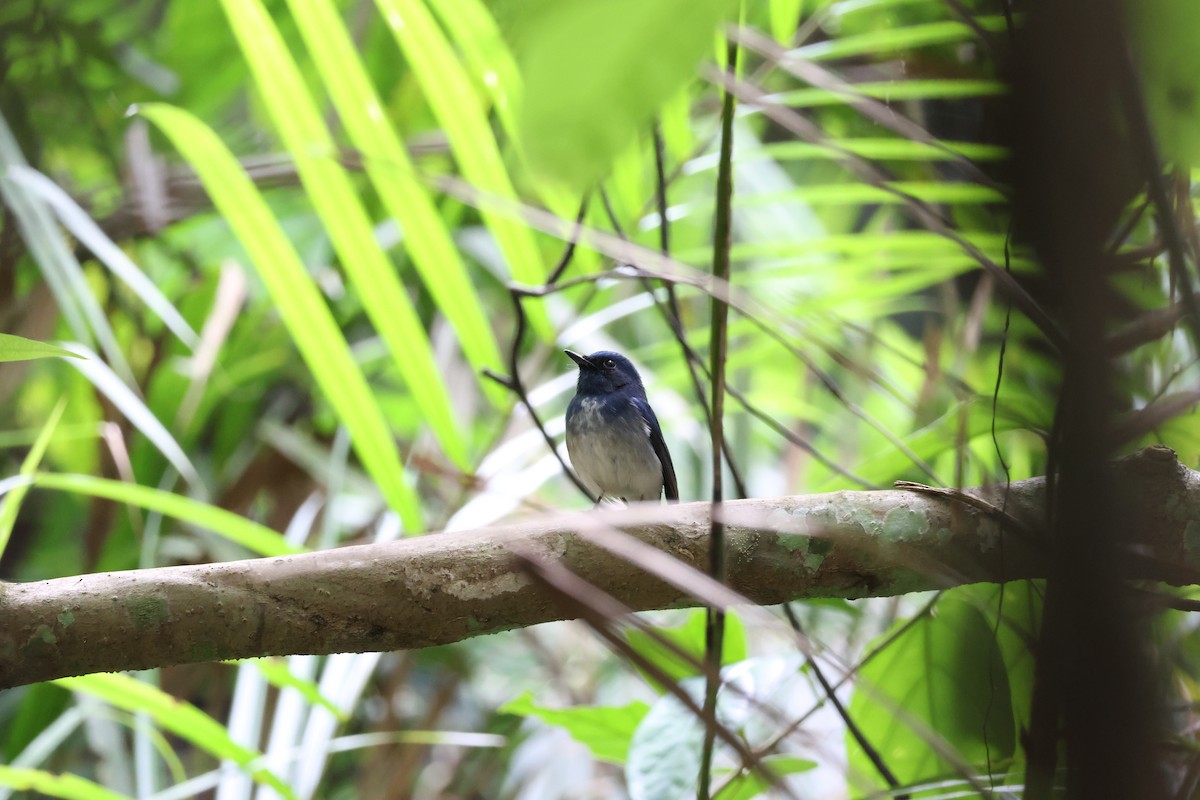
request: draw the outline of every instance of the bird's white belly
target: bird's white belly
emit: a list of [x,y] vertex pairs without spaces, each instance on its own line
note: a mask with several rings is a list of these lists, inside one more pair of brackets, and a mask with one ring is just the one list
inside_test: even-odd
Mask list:
[[642,420],[604,420],[593,401],[584,400],[568,428],[566,442],[574,469],[593,492],[607,497],[622,498],[630,501],[657,500],[661,495],[663,478],[661,465],[650,443],[648,429]]

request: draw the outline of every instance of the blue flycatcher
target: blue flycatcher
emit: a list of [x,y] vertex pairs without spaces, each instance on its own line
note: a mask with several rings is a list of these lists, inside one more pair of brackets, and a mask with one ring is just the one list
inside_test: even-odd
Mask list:
[[638,372],[627,358],[615,352],[601,351],[585,356],[569,350],[564,351],[579,367],[577,390],[566,411],[566,445],[575,469],[586,486],[597,496],[628,501],[658,500],[664,492],[668,501],[678,501],[678,487],[672,461],[657,418],[649,403]]

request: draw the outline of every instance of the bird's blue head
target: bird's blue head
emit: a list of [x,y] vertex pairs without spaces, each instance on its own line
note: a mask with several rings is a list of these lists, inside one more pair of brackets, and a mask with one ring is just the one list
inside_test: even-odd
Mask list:
[[644,390],[639,374],[629,359],[618,353],[610,351],[599,351],[586,356],[570,350],[564,350],[566,354],[579,366],[577,393],[581,395],[601,395],[619,391],[633,391],[644,394]]

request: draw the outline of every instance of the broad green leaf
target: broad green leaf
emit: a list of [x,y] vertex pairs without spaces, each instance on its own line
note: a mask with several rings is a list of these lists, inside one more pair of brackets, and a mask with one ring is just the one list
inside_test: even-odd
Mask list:
[[[32,476],[38,468],[65,409],[67,403],[63,397],[55,406],[22,463],[19,475]],[[15,487],[0,500],[0,557],[2,557],[11,535],[22,502],[29,489],[29,484],[23,484]]]
[[[337,149],[296,64],[260,0],[222,0],[275,129],[291,155],[309,199],[328,232],[334,248],[371,321],[390,350],[394,364],[446,454],[460,469],[469,466],[466,450],[441,373],[425,331],[392,264],[375,240],[372,223],[346,172],[337,159]],[[372,147],[382,145],[376,128],[355,118],[355,130],[369,136]],[[351,84],[344,65],[332,90],[363,90],[362,84]],[[370,104],[374,98],[356,98]],[[377,165],[380,170],[387,164],[381,160]],[[322,49],[324,60],[331,57]],[[382,113],[377,103],[374,112]]]
[[[534,285],[541,283],[545,276],[541,255],[530,229],[495,209],[495,200],[507,203],[516,202],[517,196],[484,110],[486,106],[445,35],[422,0],[375,0],[377,5],[421,87],[426,98],[449,140],[451,149],[465,179],[480,193],[479,212],[505,258],[512,277],[519,282]],[[542,336],[550,336],[552,328],[540,305],[531,303],[528,308],[532,325]]]
[[50,473],[38,473],[31,478],[35,488],[65,491],[117,501],[160,513],[188,524],[207,529],[261,556],[277,556],[306,551],[287,542],[282,535],[267,527],[232,512],[176,494],[145,486],[85,475]]
[[[860,669],[848,712],[902,785],[952,774],[955,768],[929,739],[936,736],[957,755],[958,760],[976,768],[1012,757],[1018,746],[1006,665],[991,625],[970,597],[954,589],[944,594],[931,613],[912,625]],[[845,736],[850,770],[859,786],[887,787],[853,736]],[[900,620],[876,641],[881,643],[909,622]]]
[[101,785],[69,773],[58,774],[36,769],[12,767],[0,765],[0,785],[25,792],[32,792],[40,796],[63,798],[67,800],[128,800],[128,796],[106,789]]
[[536,717],[546,723],[564,729],[576,740],[588,747],[596,759],[618,764],[625,763],[633,734],[649,710],[648,704],[638,701],[619,707],[581,706],[563,709],[549,709],[537,705],[532,701],[532,692],[526,692],[498,709],[502,713]]
[[256,783],[273,788],[285,797],[295,798],[293,791],[269,769],[254,765],[263,755],[232,740],[226,727],[189,703],[176,699],[155,686],[123,674],[106,673],[59,679],[53,682],[67,690],[85,693],[126,711],[146,714],[166,730],[190,742],[218,759],[227,759],[241,766]]
[[546,179],[562,182],[579,192],[586,191],[609,170],[614,159],[632,143],[637,132],[647,130],[657,111],[691,78],[698,62],[709,52],[718,27],[735,5],[729,0],[578,0],[574,2],[544,4],[525,27],[518,55],[525,89],[519,116],[522,146],[532,163]]
[[0,333],[0,362],[13,362],[55,357],[83,358],[83,356],[50,344],[13,335]]
[[[701,671],[658,643],[646,632],[631,628],[626,635],[631,646],[641,655],[668,675],[675,682],[694,675],[701,675]],[[659,636],[675,645],[701,663],[705,657],[706,613],[703,609],[693,609],[683,625],[672,627],[660,627],[655,629]],[[744,625],[735,613],[729,612],[726,616],[721,662],[723,666],[744,660],[747,655],[747,645]]]
[[1200,72],[1200,5],[1192,0],[1126,0],[1130,32],[1130,43],[1137,59],[1142,90],[1162,155],[1166,160],[1182,166],[1200,165],[1200,97],[1196,79]]
[[415,492],[407,481],[390,430],[360,368],[356,364],[347,343],[296,252],[263,199],[226,147],[207,126],[185,111],[163,104],[142,105],[139,112],[161,129],[196,170],[211,198],[251,257],[295,343],[318,384],[351,435],[354,449],[390,505],[399,513],[409,531],[421,530],[421,509]]
[[1003,657],[1010,691],[1014,730],[1027,730],[1030,722],[1035,662],[1034,652],[1041,628],[1041,614],[1044,583],[1031,581],[1011,581],[1002,586],[995,584],[977,584],[955,590],[991,621],[1000,615],[1000,626],[990,623],[996,634],[996,643]]
[[350,36],[330,0],[289,0],[289,6],[354,146],[364,155],[364,167],[388,214],[400,224],[404,233],[404,246],[438,306],[453,327],[475,375],[496,402],[506,397],[503,388],[481,376],[483,369],[500,367],[501,359],[488,318],[447,227],[430,194],[420,180],[400,138],[384,115],[382,102],[370,82]]

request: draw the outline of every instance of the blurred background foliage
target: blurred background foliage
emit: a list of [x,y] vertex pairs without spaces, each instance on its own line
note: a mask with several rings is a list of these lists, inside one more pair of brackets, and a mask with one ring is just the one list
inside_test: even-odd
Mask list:
[[[0,566],[3,579],[28,581],[92,571],[216,561],[486,525],[543,508],[586,507],[511,388],[512,352],[526,396],[557,441],[575,373],[559,350],[622,349],[640,365],[674,457],[684,499],[708,497],[707,375],[691,371],[672,321],[695,352],[707,353],[709,298],[696,279],[710,267],[724,36],[742,43],[735,145],[728,419],[730,484],[750,496],[880,487],[900,478],[953,487],[1041,474],[1059,378],[1052,347],[996,286],[1010,274],[1053,313],[1034,263],[1009,232],[1004,61],[1022,10],[994,0],[694,0],[690,2],[461,0],[8,0],[0,6],[0,329],[89,356],[0,364],[0,477],[37,473],[34,492],[6,495],[17,515]],[[680,705],[604,648],[581,623],[560,623],[417,652],[292,658],[81,678],[0,693],[0,795],[183,797],[684,797],[693,795],[700,730]],[[927,786],[921,797],[974,796],[974,774],[997,787],[1019,772],[1039,599],[1037,586],[1019,585],[999,600],[996,586],[887,600],[796,603],[796,618],[820,649],[807,659],[772,625],[734,624],[724,655],[734,685],[722,714],[802,796],[858,796],[887,784],[826,700],[816,673],[823,668],[900,783]],[[1182,388],[1196,381],[1195,349],[1179,332],[1158,237],[1140,198],[1112,245],[1127,259],[1126,298],[1141,327],[1112,331],[1133,412],[1179,399],[1139,440],[1165,443],[1195,466],[1200,429]],[[1189,158],[1188,117],[1172,116],[1172,61],[1146,42],[1171,41],[1172,26],[1150,16],[1136,27],[1168,156]],[[1168,617],[1165,638],[1188,697],[1200,666],[1185,620]],[[765,786],[727,753],[718,762],[721,798],[752,797]],[[694,652],[704,633],[694,613],[648,615]],[[1191,176],[1178,170],[1175,199],[1195,257]],[[553,275],[562,289],[515,303],[509,285],[539,286]],[[630,638],[650,659],[668,659],[650,639]],[[565,261],[577,214],[588,231]],[[691,672],[678,660],[667,671],[690,687]]]

